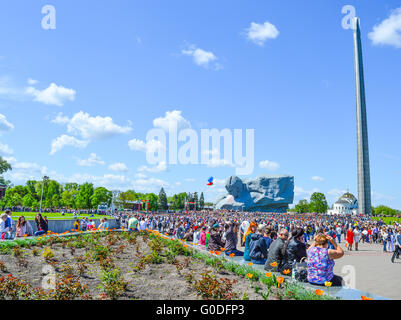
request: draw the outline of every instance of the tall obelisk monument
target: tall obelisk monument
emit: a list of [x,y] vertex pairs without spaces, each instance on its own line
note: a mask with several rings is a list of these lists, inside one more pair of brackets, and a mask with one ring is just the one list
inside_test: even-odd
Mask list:
[[360,22],[359,18],[354,18],[354,43],[355,65],[356,87],[356,109],[357,131],[357,159],[358,181],[358,210],[359,214],[364,214],[371,215],[371,196],[370,173],[369,157],[368,136],[365,95],[364,76],[363,68],[362,49],[360,29]]

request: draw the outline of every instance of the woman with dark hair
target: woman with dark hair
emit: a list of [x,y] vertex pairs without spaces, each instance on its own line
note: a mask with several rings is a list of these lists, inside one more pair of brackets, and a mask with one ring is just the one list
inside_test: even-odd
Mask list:
[[290,237],[286,241],[282,249],[282,254],[284,258],[284,262],[282,270],[288,270],[292,271],[292,269],[294,262],[300,262],[302,259],[307,257],[306,245],[304,239],[304,228],[295,228],[292,232]]
[[40,213],[38,213],[35,218],[35,220],[37,227],[38,231],[36,231],[34,235],[37,236],[43,235],[43,234],[47,233],[48,229],[48,225]]
[[23,237],[26,235],[33,235],[33,230],[31,225],[29,221],[26,220],[24,216],[20,216],[17,222],[16,227],[16,237]]

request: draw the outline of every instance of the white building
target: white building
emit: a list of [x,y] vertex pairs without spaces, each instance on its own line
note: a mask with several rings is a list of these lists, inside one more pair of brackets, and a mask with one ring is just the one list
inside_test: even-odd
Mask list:
[[328,214],[331,215],[335,214],[346,215],[356,215],[358,214],[357,210],[358,208],[358,202],[354,195],[350,194],[352,193],[347,192],[339,198],[340,199],[333,204],[333,209],[328,210]]

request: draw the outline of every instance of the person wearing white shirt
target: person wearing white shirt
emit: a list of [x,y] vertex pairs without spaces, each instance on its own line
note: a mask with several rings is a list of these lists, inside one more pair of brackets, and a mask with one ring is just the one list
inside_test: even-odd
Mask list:
[[338,225],[336,229],[337,239],[338,237],[338,243],[341,243],[341,236],[342,230],[340,226]]
[[359,227],[355,227],[355,229],[353,231],[354,235],[355,249],[357,252],[358,250],[358,244],[360,240],[361,234],[361,233],[358,228]]
[[4,240],[5,237],[8,232],[10,232],[10,228],[7,226],[6,222],[8,217],[6,213],[2,213],[0,217],[0,228],[1,240]]
[[146,221],[142,219],[141,220],[139,223],[139,230],[141,231],[145,231],[146,227]]
[[401,228],[397,228],[397,233],[395,237],[395,250],[391,259],[392,263],[394,263],[394,259],[396,258],[399,259],[399,256],[401,252]]
[[240,236],[241,246],[244,246],[244,244],[242,240],[243,240],[243,236],[246,232],[247,231],[250,224],[248,220],[247,222],[246,220],[242,222],[240,228]]

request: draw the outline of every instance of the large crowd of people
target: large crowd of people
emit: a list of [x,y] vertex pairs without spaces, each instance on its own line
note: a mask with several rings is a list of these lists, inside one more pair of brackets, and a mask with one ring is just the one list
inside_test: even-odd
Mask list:
[[[120,223],[130,230],[144,230],[149,229],[156,230],[171,237],[193,243],[209,251],[223,251],[228,256],[237,256],[246,261],[263,265],[266,271],[276,271],[316,285],[325,285],[328,281],[333,286],[341,286],[343,281],[341,277],[333,273],[335,260],[343,257],[344,252],[339,244],[344,243],[347,250],[358,250],[358,244],[362,242],[368,244],[383,244],[383,252],[392,252],[391,261],[399,257],[401,245],[401,226],[396,222],[388,226],[381,220],[376,221],[364,216],[312,214],[277,213],[214,211],[197,212],[168,215],[153,213],[124,212],[119,215]],[[304,265],[307,272],[301,272]]]
[[[347,250],[359,251],[358,244],[362,242],[368,244],[382,244],[384,252],[392,252],[391,262],[399,258],[401,247],[401,226],[396,222],[388,226],[381,220],[377,221],[365,216],[281,213],[243,212],[224,211],[206,211],[183,213],[147,213],[132,211],[114,212],[113,217],[119,220],[120,225],[131,231],[156,230],[171,237],[189,242],[209,251],[223,251],[227,256],[234,257],[256,264],[264,265],[265,271],[274,271],[289,275],[301,281],[309,282],[316,285],[323,285],[329,281],[334,286],[341,286],[342,281],[341,277],[333,273],[334,261],[343,257],[344,253],[339,244],[343,242]],[[14,227],[11,210],[8,210],[0,216],[0,232],[2,240],[30,235],[39,236],[48,232],[48,221],[39,213],[35,216],[36,233],[24,216],[20,216]],[[80,220],[75,216],[74,230],[90,230],[96,227],[94,221],[85,217]],[[100,220],[99,229],[108,229],[107,217]]]

